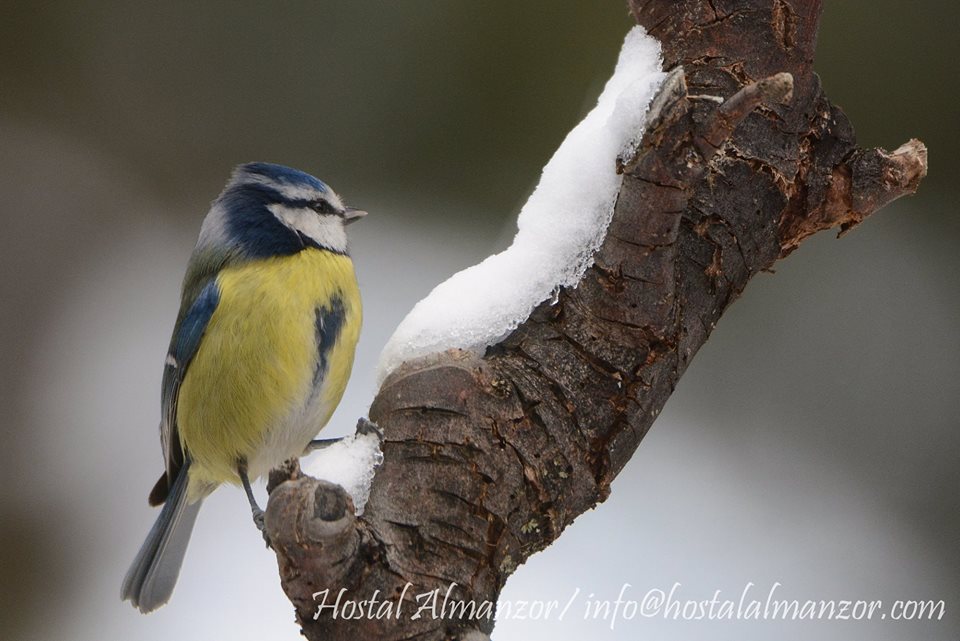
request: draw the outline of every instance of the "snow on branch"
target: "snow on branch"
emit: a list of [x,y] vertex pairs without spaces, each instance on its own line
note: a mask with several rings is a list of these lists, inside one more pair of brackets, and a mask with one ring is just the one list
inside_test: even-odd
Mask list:
[[618,154],[631,152],[642,136],[647,107],[664,77],[659,43],[638,25],[627,34],[614,72],[591,112],[572,130],[544,168],[539,184],[519,214],[517,233],[510,248],[452,276],[419,302],[400,324],[382,352],[377,374],[379,383],[401,363],[447,349],[480,350],[497,342],[526,319],[537,305],[555,295],[559,288],[576,285],[590,265],[610,222],[622,179],[615,171]]

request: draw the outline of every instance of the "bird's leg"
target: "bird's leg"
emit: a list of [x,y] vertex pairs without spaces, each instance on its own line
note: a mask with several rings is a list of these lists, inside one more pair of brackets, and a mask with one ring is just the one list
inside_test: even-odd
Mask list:
[[268,547],[270,547],[270,542],[265,529],[265,515],[263,511],[256,502],[248,476],[247,469],[247,463],[245,459],[240,459],[237,464],[237,471],[247,497],[250,507],[254,524],[261,533]]
[[324,449],[343,440],[343,436],[339,438],[323,439],[315,439],[310,441],[304,449],[303,456],[305,456],[315,451]]

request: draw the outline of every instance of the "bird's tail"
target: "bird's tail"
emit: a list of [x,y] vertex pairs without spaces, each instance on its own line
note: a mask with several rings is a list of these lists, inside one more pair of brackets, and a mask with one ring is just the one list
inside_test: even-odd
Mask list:
[[188,458],[179,471],[156,521],[123,580],[121,595],[122,599],[131,601],[132,605],[144,613],[155,610],[169,600],[178,577],[193,526],[201,504],[201,499],[189,504],[187,499],[188,471],[191,463]]

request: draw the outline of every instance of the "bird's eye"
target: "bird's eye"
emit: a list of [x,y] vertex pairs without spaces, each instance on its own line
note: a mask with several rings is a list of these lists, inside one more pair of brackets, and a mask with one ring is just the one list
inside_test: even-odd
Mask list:
[[310,206],[315,211],[322,214],[326,214],[335,213],[332,207],[328,201],[321,199],[312,202]]

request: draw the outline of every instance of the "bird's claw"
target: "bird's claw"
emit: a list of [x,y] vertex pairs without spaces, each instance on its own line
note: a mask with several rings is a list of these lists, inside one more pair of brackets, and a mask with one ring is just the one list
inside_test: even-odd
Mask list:
[[261,533],[267,548],[272,548],[271,541],[265,527],[265,512],[261,509],[257,508],[252,510],[252,516],[254,524]]
[[252,511],[252,516],[254,523],[258,530],[265,533],[265,514],[263,510],[255,507]]

